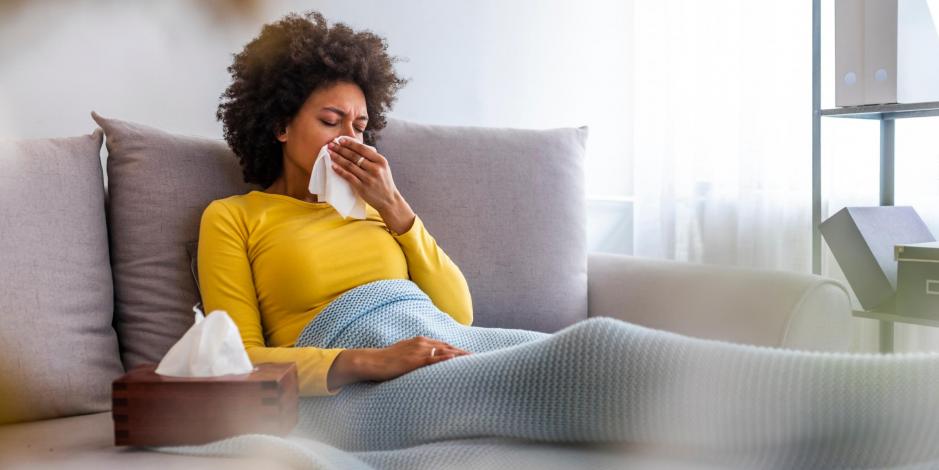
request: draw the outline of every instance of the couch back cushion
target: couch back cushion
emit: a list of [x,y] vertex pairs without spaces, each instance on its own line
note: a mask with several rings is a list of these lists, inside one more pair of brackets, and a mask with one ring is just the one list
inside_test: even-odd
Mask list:
[[0,323],[0,423],[27,421],[110,410],[110,383],[124,372],[119,358],[117,337],[112,326],[113,296],[105,213],[105,193],[100,160],[101,132],[75,137],[0,142]]
[[588,131],[587,127],[540,130],[429,125],[389,118],[376,143],[377,150],[388,159],[396,186],[443,249],[460,268],[471,290],[474,310],[474,324],[479,326],[533,329],[552,332],[587,317],[587,267],[584,153]]
[[122,360],[128,369],[140,364],[157,362],[193,323],[192,307],[198,298],[191,272],[187,244],[197,241],[202,211],[212,200],[259,189],[243,182],[240,166],[224,140],[172,134],[144,125],[103,117],[93,112],[92,116],[106,134],[108,189],[108,222],[115,297],[115,327],[119,336]]

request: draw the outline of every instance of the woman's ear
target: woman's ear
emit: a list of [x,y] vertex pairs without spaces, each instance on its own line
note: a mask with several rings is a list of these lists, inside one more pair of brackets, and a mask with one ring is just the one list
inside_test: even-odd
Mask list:
[[280,129],[275,132],[275,136],[277,140],[283,143],[287,141],[288,128],[289,126]]

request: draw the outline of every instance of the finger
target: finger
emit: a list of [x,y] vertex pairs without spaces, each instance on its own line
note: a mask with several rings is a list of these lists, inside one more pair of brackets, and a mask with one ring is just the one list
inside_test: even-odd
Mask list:
[[450,346],[443,348],[437,348],[437,354],[442,354],[440,353],[446,354],[463,355],[468,354],[466,351]]
[[353,162],[359,158],[359,156],[356,152],[349,148],[340,145],[335,143],[331,143],[328,147],[329,151],[345,160]]
[[434,355],[432,357],[428,351],[426,357],[427,361],[437,361],[444,360],[440,358],[452,358],[459,357],[467,355],[456,351],[449,350],[445,350],[437,349]]
[[[336,152],[330,151],[330,153],[334,163],[340,166],[343,170],[356,176],[364,182],[369,175],[366,169],[357,165],[352,161],[344,157],[339,156]],[[365,165],[364,160],[362,165]]]
[[383,157],[377,152],[375,148],[351,139],[342,139],[337,143],[340,148],[351,150],[355,153],[364,157],[369,161],[377,164]]
[[[333,161],[346,168],[356,164],[360,157],[359,155],[352,153],[347,149],[342,149],[335,147],[328,150]],[[362,161],[363,166],[356,166],[361,169],[366,169],[363,167],[367,164],[367,160]]]
[[422,348],[421,354],[427,358],[433,360],[438,360],[442,357],[453,357],[457,355],[457,352],[445,345],[437,345],[437,340],[432,343],[428,344]]
[[443,341],[435,340],[435,345],[439,350],[443,350],[455,352],[461,352],[465,353],[466,351],[463,350]]
[[346,179],[354,187],[362,185],[362,181],[355,175],[346,170],[339,165],[333,161],[332,166],[333,170],[342,177]]
[[457,356],[450,354],[444,354],[442,355],[436,355],[432,357],[428,356],[426,360],[426,364],[433,364],[447,360],[452,359]]

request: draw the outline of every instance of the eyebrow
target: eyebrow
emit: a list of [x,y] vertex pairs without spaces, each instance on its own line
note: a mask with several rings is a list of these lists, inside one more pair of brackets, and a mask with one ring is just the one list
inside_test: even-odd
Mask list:
[[[323,110],[326,110],[334,112],[342,117],[345,117],[346,113],[343,111],[337,108],[333,107],[324,107]],[[367,122],[368,118],[366,115],[362,115],[355,119],[356,121],[360,121],[363,120]]]

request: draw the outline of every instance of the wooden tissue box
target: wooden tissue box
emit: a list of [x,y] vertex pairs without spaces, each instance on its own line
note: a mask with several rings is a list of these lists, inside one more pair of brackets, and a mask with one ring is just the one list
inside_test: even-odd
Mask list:
[[241,434],[256,433],[286,435],[295,427],[298,417],[298,385],[297,370],[294,363],[258,363],[252,373],[211,377],[169,377],[155,374],[156,364],[146,364],[135,367],[112,383],[112,414],[116,446],[146,446],[197,445]]

